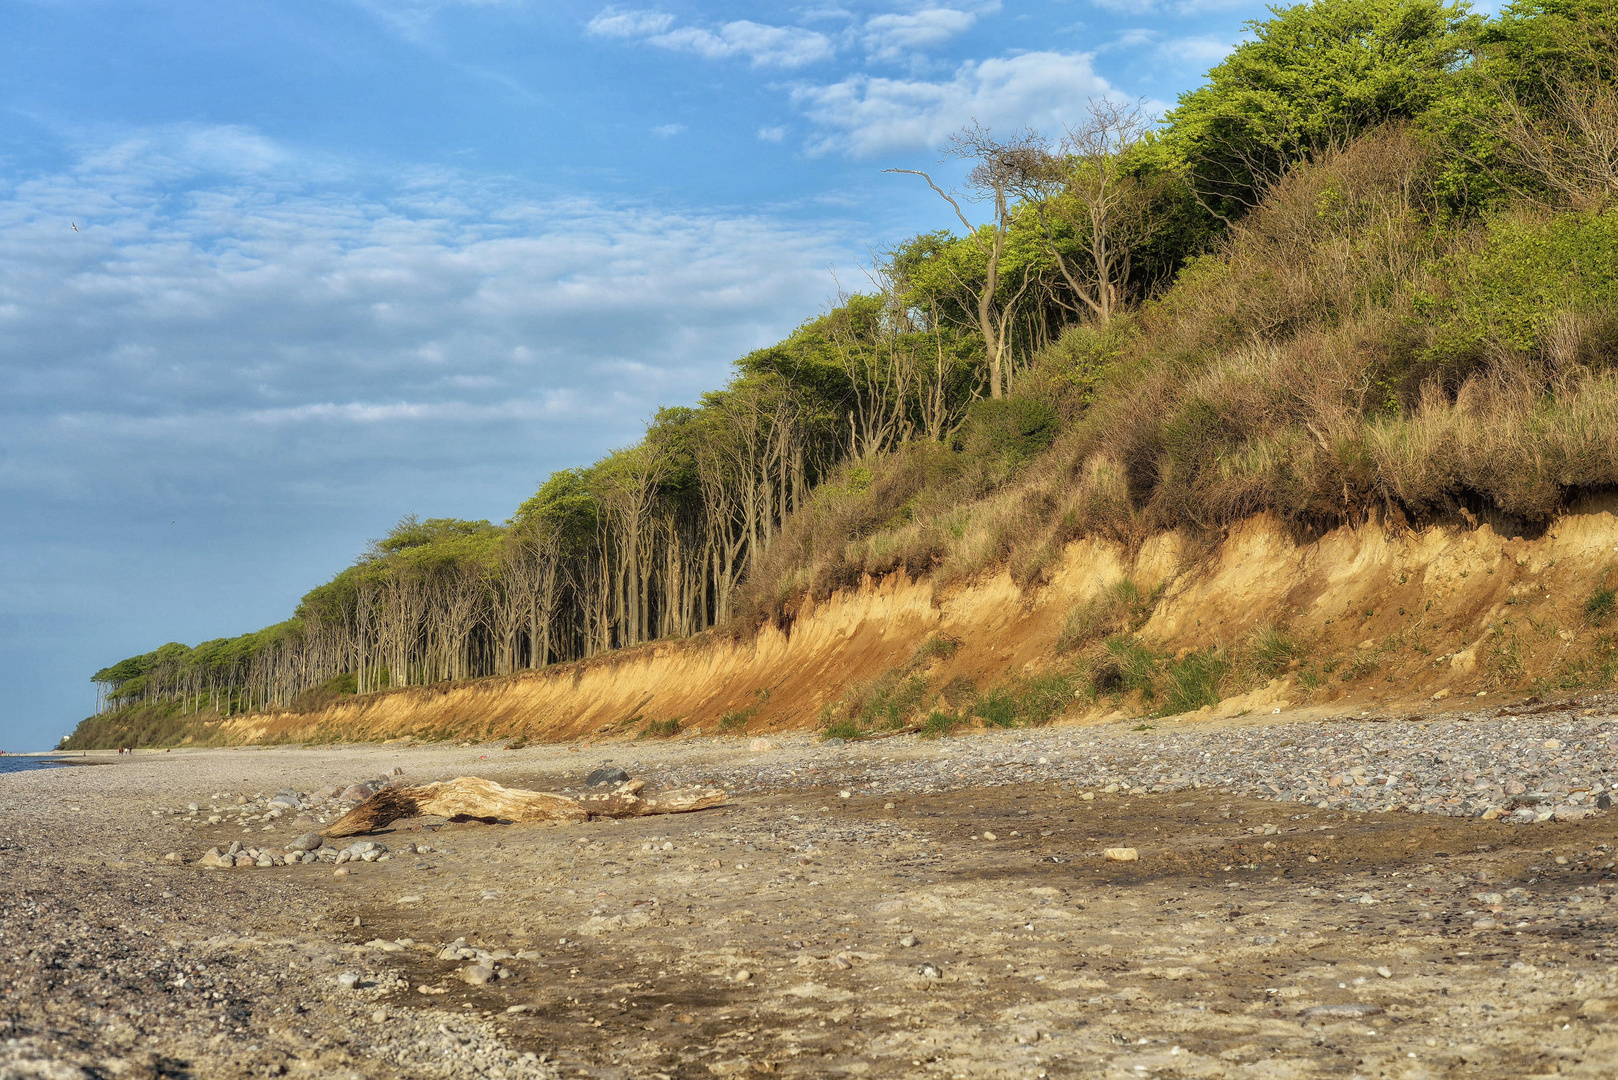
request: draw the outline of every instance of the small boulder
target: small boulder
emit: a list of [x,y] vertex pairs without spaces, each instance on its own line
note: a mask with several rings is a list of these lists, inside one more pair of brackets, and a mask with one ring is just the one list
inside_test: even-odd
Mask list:
[[751,741],[749,748],[751,752],[763,752],[777,749],[776,743],[768,739],[762,738],[756,738]]
[[626,782],[631,778],[626,771],[616,766],[604,766],[591,771],[585,779],[586,786],[593,787],[605,785],[614,785]]
[[1109,848],[1104,850],[1104,857],[1106,861],[1117,862],[1136,862],[1140,859],[1136,848]]
[[477,986],[485,984],[493,980],[496,976],[493,966],[488,964],[477,964],[460,970],[456,973],[466,983]]
[[374,794],[373,790],[365,784],[354,784],[344,789],[338,797],[340,801],[349,802],[363,802]]
[[287,844],[287,850],[295,852],[307,852],[317,850],[323,846],[324,840],[320,833],[309,832],[298,837]]

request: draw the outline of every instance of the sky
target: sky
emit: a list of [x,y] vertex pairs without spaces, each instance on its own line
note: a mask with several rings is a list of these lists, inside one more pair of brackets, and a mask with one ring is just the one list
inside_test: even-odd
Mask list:
[[875,251],[954,219],[919,179],[882,170],[937,167],[944,139],[973,119],[1001,133],[1028,125],[1049,133],[1082,119],[1092,98],[1142,100],[1159,112],[1199,82],[1264,6],[1235,0],[605,4],[557,0],[12,0],[0,7],[0,750],[47,749],[93,709],[95,670],[173,639],[191,644],[275,623],[406,513],[503,521],[553,470],[580,465],[636,440],[652,412],[724,385],[733,360],[815,316]]

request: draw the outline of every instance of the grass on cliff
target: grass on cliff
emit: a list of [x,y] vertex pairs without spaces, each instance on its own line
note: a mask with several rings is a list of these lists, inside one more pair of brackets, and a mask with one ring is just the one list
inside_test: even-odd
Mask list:
[[[1071,540],[1090,535],[1132,543],[1167,529],[1206,536],[1263,511],[1306,533],[1361,519],[1373,511],[1409,521],[1484,519],[1516,531],[1542,526],[1579,494],[1618,485],[1618,208],[1554,212],[1526,206],[1463,227],[1447,220],[1429,184],[1435,164],[1414,137],[1390,129],[1292,171],[1263,204],[1234,228],[1226,249],[1193,262],[1160,299],[1104,328],[1076,326],[1034,357],[1009,400],[978,403],[953,447],[921,442],[858,464],[860,484],[829,482],[815,492],[755,568],[743,608],[752,618],[778,617],[798,600],[898,570],[930,574],[941,586],[1005,566],[1022,584],[1039,581]],[[1076,648],[1091,632],[1077,623],[1065,647]]]

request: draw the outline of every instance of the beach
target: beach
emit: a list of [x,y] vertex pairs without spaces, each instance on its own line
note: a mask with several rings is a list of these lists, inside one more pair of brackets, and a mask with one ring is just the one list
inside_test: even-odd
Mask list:
[[[667,1077],[755,1076],[1034,1077],[1607,1076],[1618,1053],[1618,918],[1614,917],[1613,700],[1586,698],[1436,719],[1365,716],[1199,726],[1059,726],[930,740],[907,736],[835,745],[812,738],[646,740],[535,746],[400,744],[91,754],[103,764],[0,776],[0,966],[5,1004],[0,1076],[61,1078],[190,1076]],[[415,818],[303,852],[295,844],[354,805],[353,784],[420,783],[465,775],[574,796],[596,768],[622,769],[650,792],[709,783],[731,792],[727,806],[690,814],[563,824],[493,824]]]

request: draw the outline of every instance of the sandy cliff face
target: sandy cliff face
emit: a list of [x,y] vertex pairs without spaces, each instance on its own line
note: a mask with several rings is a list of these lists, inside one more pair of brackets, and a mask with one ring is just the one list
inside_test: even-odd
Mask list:
[[[1163,653],[1238,646],[1260,626],[1283,626],[1304,648],[1294,671],[1221,701],[1217,715],[1385,704],[1439,708],[1481,691],[1496,693],[1577,680],[1612,649],[1612,637],[1586,619],[1584,604],[1594,589],[1618,582],[1618,504],[1585,506],[1534,538],[1500,536],[1490,527],[1412,531],[1375,524],[1340,528],[1313,542],[1299,542],[1265,517],[1248,521],[1210,551],[1169,533],[1134,551],[1094,540],[1074,543],[1046,584],[1023,591],[1005,573],[939,594],[929,582],[894,575],[806,607],[787,630],[768,627],[742,640],[715,635],[658,644],[509,678],[366,695],[315,713],[239,717],[223,725],[231,741],[525,736],[544,740],[634,733],[646,722],[679,718],[685,728],[713,733],[724,714],[751,709],[748,732],[814,727],[823,708],[850,688],[904,664],[931,633],[956,638],[962,647],[929,673],[936,685],[964,675],[981,688],[1073,661],[1056,657],[1054,644],[1070,611],[1123,577],[1161,596],[1138,635]],[[1125,700],[1090,706],[1077,700],[1070,717],[1083,720],[1139,706]]]

